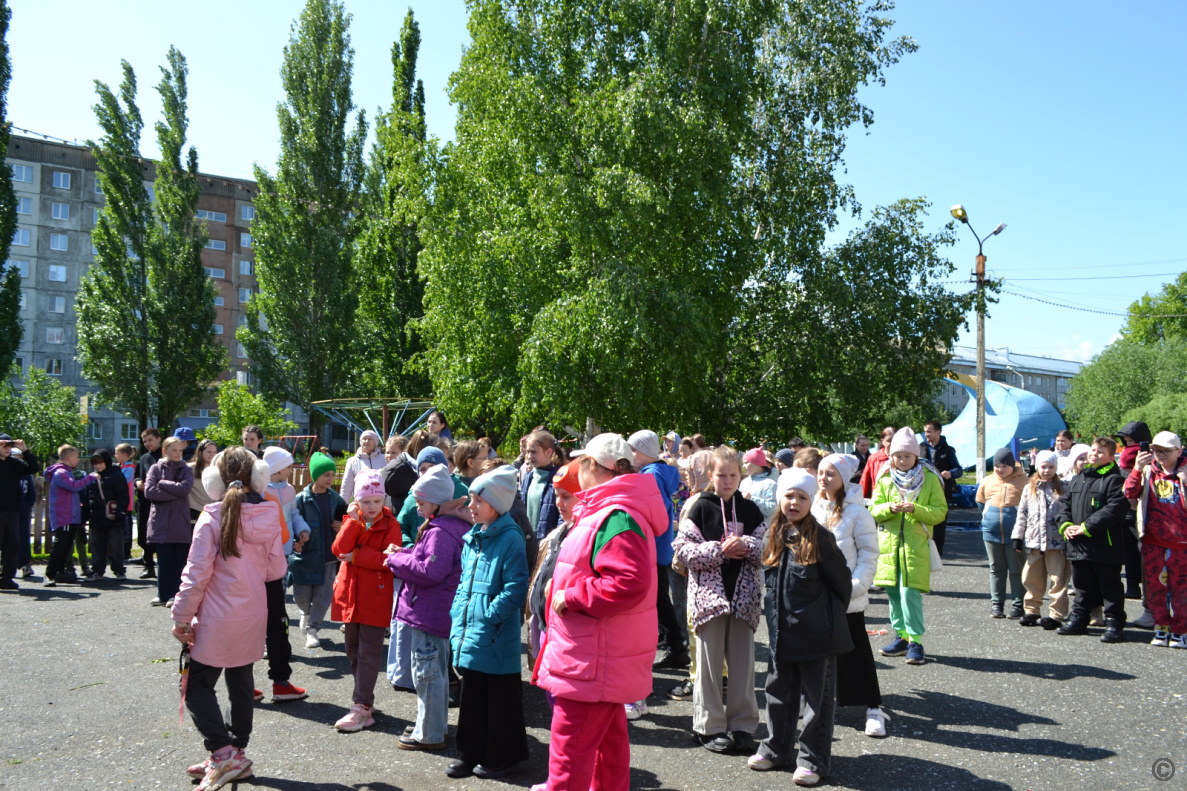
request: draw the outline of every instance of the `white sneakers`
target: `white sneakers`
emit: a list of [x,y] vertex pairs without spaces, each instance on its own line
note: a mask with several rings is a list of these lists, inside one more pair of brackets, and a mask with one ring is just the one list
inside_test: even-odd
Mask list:
[[305,643],[306,649],[317,649],[320,645],[320,639],[318,636],[318,629],[310,627],[303,630],[306,636]]
[[865,730],[865,735],[876,738],[881,738],[887,736],[886,723],[890,718],[890,715],[881,708],[868,708]]
[[627,721],[634,721],[639,719],[648,713],[648,709],[645,700],[641,700],[637,702],[625,704],[625,710]]
[[1169,631],[1161,628],[1155,628],[1154,636],[1150,643],[1153,646],[1166,647],[1169,645],[1170,637]]

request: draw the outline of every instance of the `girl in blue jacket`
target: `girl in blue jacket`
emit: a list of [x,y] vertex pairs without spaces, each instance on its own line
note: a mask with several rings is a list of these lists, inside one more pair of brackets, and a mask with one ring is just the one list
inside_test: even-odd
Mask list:
[[461,557],[462,575],[452,606],[450,640],[455,664],[461,677],[456,744],[459,757],[448,766],[445,774],[456,779],[466,777],[499,778],[508,774],[528,757],[522,698],[520,651],[520,616],[527,593],[528,573],[524,533],[508,513],[517,495],[515,468],[508,465],[479,476],[470,487],[470,509],[475,525],[466,536]]

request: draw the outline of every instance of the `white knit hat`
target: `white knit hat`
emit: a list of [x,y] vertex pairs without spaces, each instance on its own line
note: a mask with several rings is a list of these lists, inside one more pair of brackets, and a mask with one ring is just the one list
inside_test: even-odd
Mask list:
[[263,450],[263,460],[267,463],[272,474],[276,474],[293,465],[294,461],[293,455],[288,451],[283,448],[276,446],[271,446]]
[[889,450],[890,455],[900,452],[906,452],[918,456],[920,455],[920,446],[916,435],[913,429],[907,425],[895,432]]
[[1042,450],[1036,456],[1035,465],[1036,467],[1045,463],[1051,464],[1057,467],[1058,465],[1058,457],[1053,450]]
[[814,497],[817,487],[817,478],[805,469],[793,467],[781,471],[777,484],[777,497],[782,498],[789,489],[798,489],[802,491],[810,498]]
[[821,460],[820,465],[822,467],[827,464],[835,468],[843,482],[848,482],[854,475],[860,463],[856,456],[845,454],[841,454],[833,453]]

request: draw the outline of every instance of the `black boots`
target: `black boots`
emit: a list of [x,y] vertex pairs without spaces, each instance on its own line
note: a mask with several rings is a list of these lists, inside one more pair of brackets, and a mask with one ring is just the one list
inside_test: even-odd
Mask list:
[[1105,633],[1101,636],[1101,642],[1108,643],[1120,643],[1125,641],[1123,630],[1124,622],[1108,619]]

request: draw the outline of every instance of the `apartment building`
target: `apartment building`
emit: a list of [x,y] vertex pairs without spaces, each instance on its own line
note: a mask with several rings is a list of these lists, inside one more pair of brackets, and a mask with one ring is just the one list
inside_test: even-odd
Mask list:
[[[74,389],[80,397],[96,390],[84,377],[76,355],[78,334],[74,304],[81,281],[95,257],[90,235],[105,201],[98,185],[95,162],[89,148],[26,137],[12,136],[6,153],[17,198],[18,222],[7,265],[19,269],[22,279],[22,310],[25,332],[17,356],[23,373],[35,365]],[[217,289],[215,334],[227,351],[224,377],[248,383],[248,360],[245,349],[235,339],[235,329],[246,320],[245,307],[256,287],[250,224],[254,216],[255,181],[202,175],[199,215],[207,224],[209,239],[202,261]],[[111,446],[137,437],[137,421],[111,409],[91,407],[88,439],[91,446]],[[217,418],[213,403],[200,406],[179,417],[180,424],[199,428]],[[155,170],[151,163],[144,164],[144,179],[151,193]]]
[[[1024,389],[1041,396],[1058,409],[1065,409],[1068,382],[1083,368],[1084,363],[1041,356],[1016,354],[1008,348],[985,349],[985,363],[988,380]],[[976,377],[976,346],[954,346],[951,350],[951,359],[946,369]],[[950,382],[946,382],[941,395],[941,400],[947,410],[958,415],[970,397],[966,390]]]

